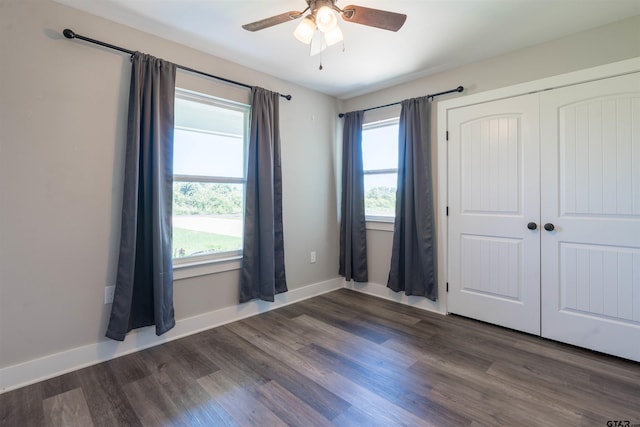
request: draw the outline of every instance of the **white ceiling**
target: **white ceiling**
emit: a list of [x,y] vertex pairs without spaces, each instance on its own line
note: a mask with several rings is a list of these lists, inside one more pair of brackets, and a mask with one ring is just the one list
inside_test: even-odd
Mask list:
[[[302,11],[306,6],[305,0],[54,0],[60,3],[112,20],[310,88],[344,99],[445,70],[547,41],[640,14],[640,0],[344,0],[336,2],[340,8],[352,4],[408,14],[406,24],[396,33],[347,22],[339,21],[345,37],[344,50],[340,44],[328,48],[322,55],[323,71],[318,70],[320,56],[308,57],[308,47],[295,39],[292,34],[298,21],[289,22],[253,33],[243,30],[240,25],[292,10]],[[124,48],[136,50],[134,41]]]

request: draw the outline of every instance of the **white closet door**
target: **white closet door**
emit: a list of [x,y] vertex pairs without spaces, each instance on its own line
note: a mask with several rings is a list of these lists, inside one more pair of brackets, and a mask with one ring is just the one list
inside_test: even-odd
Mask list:
[[[534,334],[540,334],[540,305],[539,152],[539,112],[537,94],[518,97],[449,110],[448,123],[449,136],[448,149],[449,161],[448,170],[449,198],[448,311],[462,315]],[[533,231],[527,227],[530,222],[539,227]]]
[[542,335],[548,338],[640,361],[640,73],[611,78],[541,93],[541,223],[553,224],[554,231],[541,230],[542,268]]

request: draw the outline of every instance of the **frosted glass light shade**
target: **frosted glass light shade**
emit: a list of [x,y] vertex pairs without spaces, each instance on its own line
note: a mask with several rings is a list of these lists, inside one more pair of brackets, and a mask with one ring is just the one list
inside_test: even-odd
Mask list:
[[322,6],[317,10],[316,15],[316,23],[319,30],[325,33],[331,31],[337,27],[337,18],[335,14],[331,8],[327,6]]
[[332,30],[324,33],[325,39],[327,46],[331,46],[343,40],[343,34],[339,26],[337,26]]
[[294,36],[300,41],[305,44],[310,44],[316,28],[316,25],[311,16],[307,16],[299,23],[294,32]]
[[319,31],[316,31],[311,42],[310,47],[310,53],[309,51],[310,56],[316,55],[327,49],[327,44],[323,33]]

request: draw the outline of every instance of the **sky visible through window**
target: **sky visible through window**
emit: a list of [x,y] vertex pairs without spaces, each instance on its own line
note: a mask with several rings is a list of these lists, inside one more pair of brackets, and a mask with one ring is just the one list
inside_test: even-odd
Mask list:
[[363,158],[365,201],[365,211],[367,216],[386,217],[393,217],[395,213],[395,195],[397,183],[398,148],[398,121],[395,119],[363,127]]
[[207,133],[190,131],[182,129],[175,129],[174,136],[174,175],[221,176],[239,178],[243,177],[244,164],[243,160],[244,150],[244,141],[242,136],[220,136]]
[[364,170],[397,169],[398,159],[398,125],[395,121],[385,126],[378,126],[363,130],[363,164]]

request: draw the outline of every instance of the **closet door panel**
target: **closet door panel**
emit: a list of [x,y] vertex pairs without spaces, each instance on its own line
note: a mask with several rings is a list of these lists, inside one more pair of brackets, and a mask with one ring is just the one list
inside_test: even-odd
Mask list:
[[541,247],[542,335],[549,338],[640,361],[640,73],[625,75],[541,93],[541,221],[553,225],[553,231],[541,230]]
[[449,285],[448,308],[450,312],[536,334],[540,334],[539,283],[539,229],[531,230],[526,226],[530,221],[539,226],[539,128],[537,95],[526,95],[520,97],[474,105],[450,111],[448,119],[450,138],[448,143],[449,163],[449,235]]

